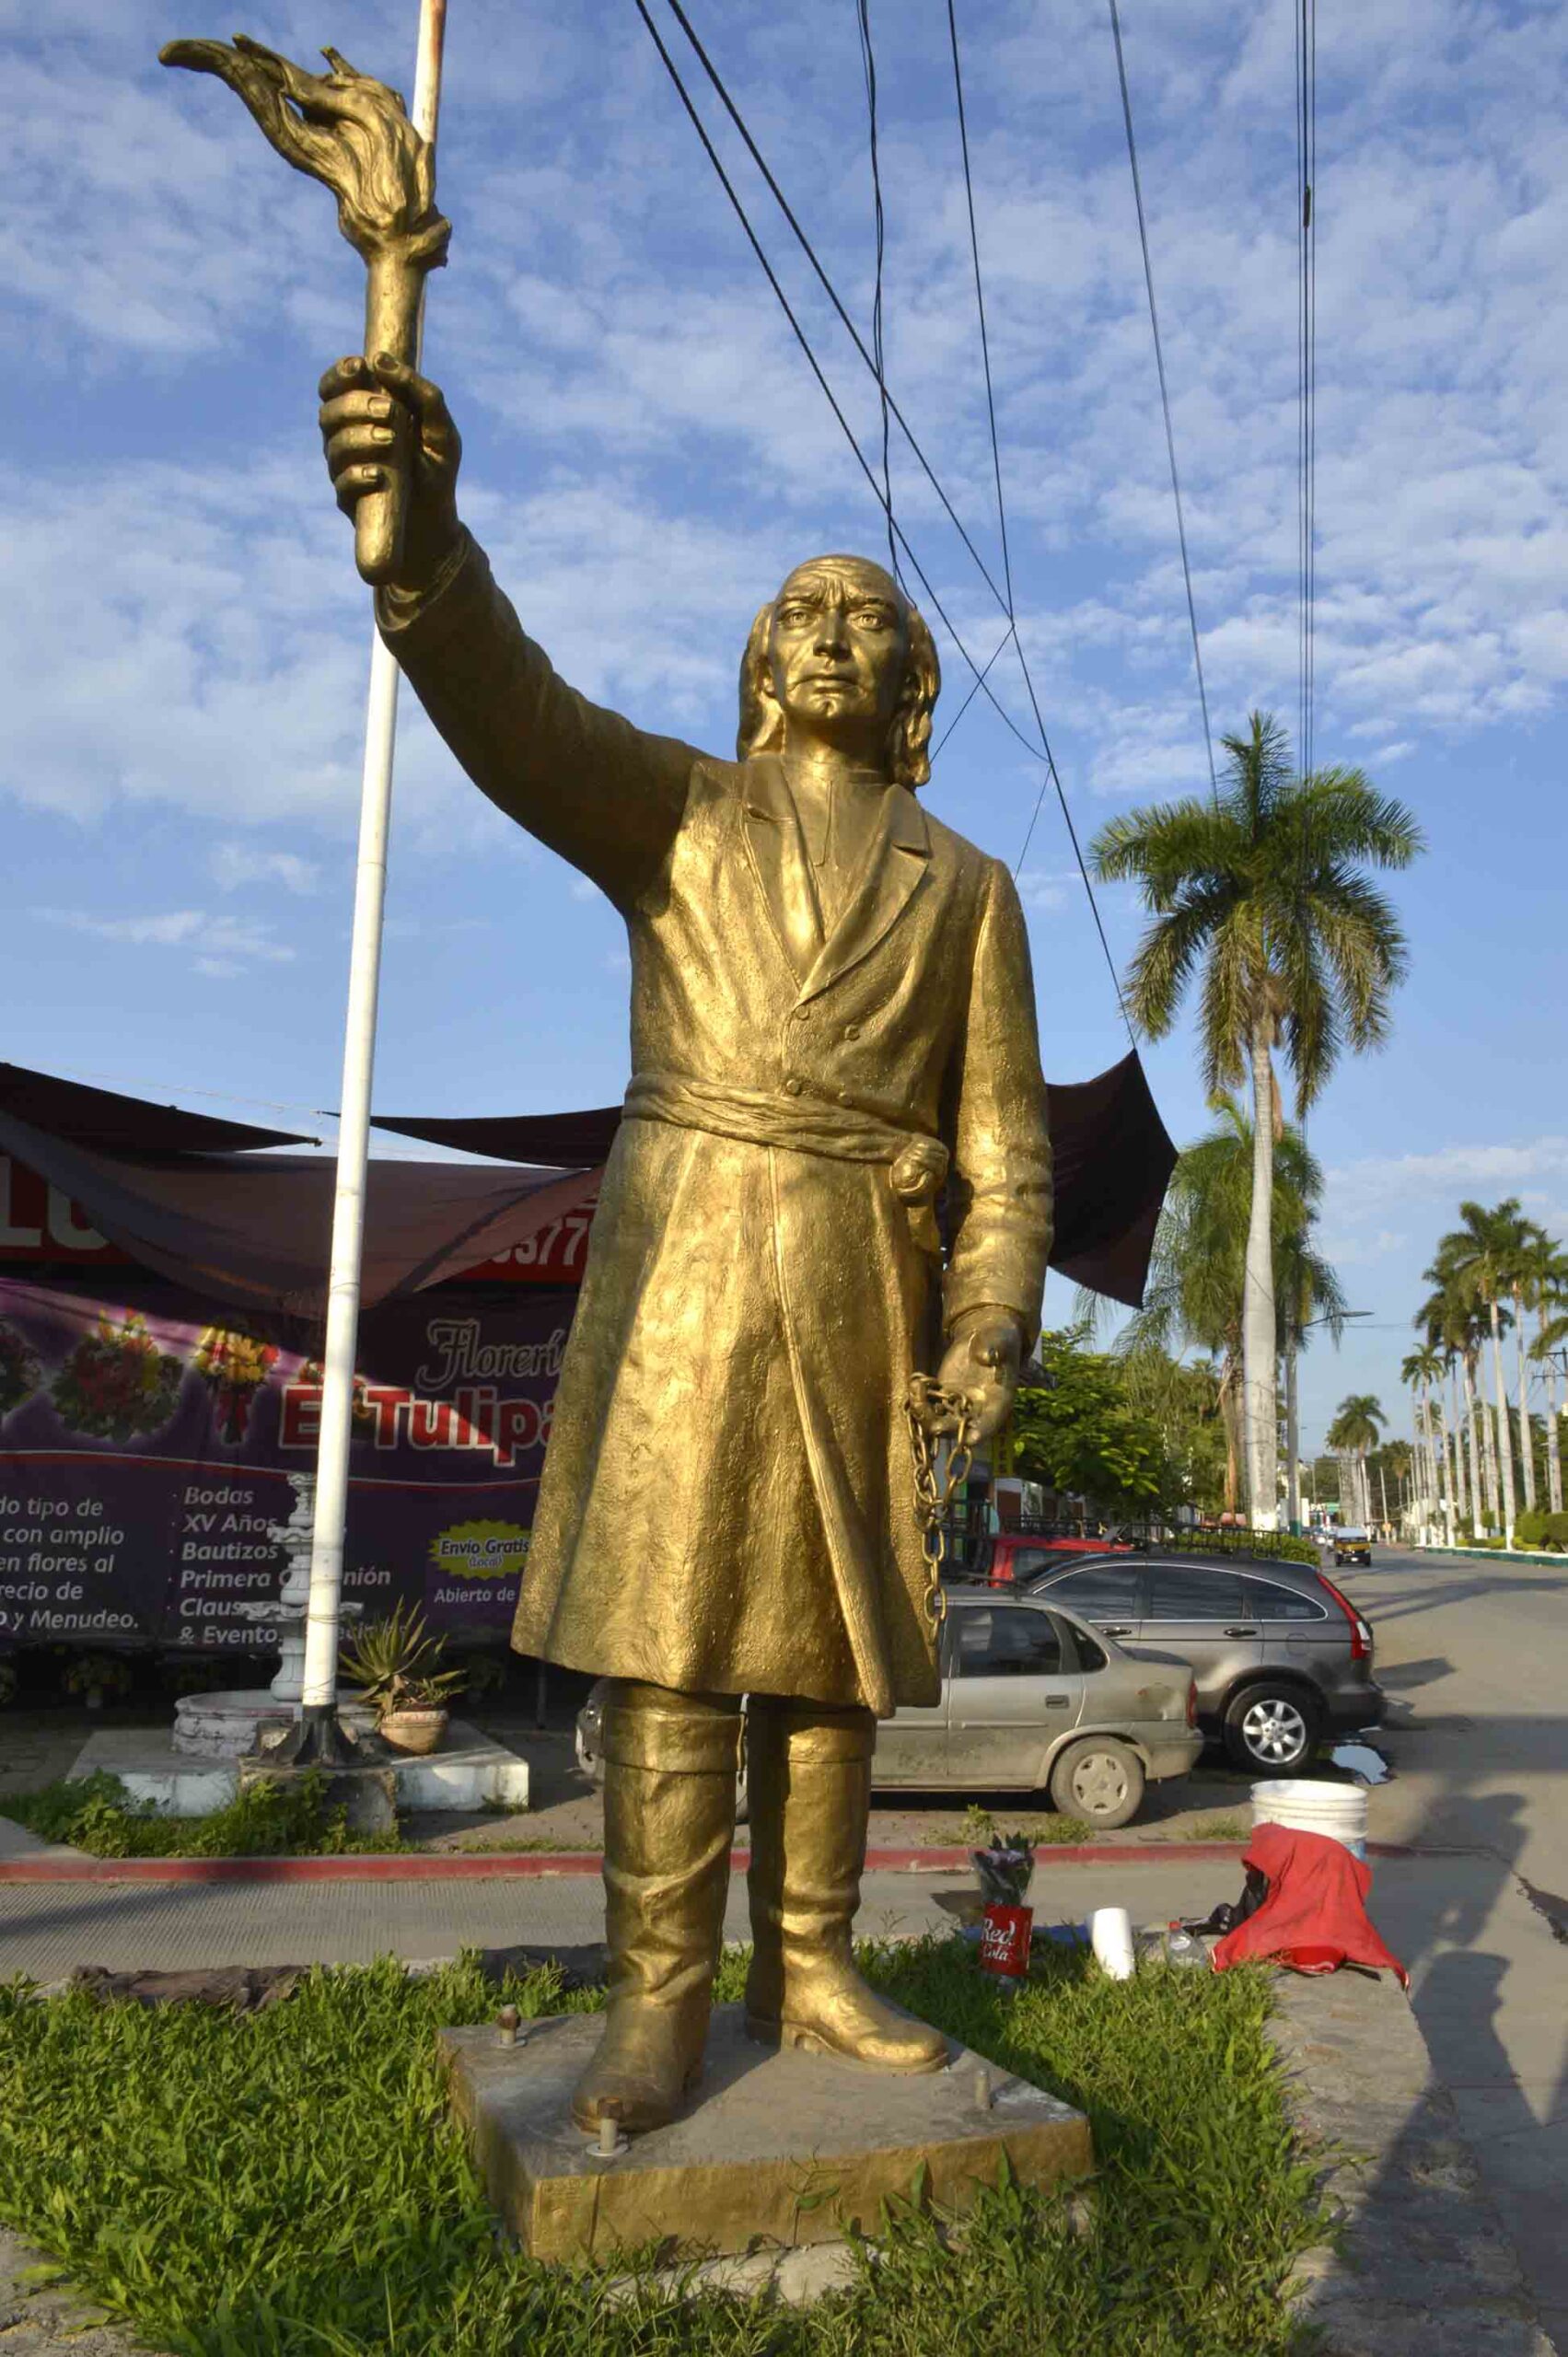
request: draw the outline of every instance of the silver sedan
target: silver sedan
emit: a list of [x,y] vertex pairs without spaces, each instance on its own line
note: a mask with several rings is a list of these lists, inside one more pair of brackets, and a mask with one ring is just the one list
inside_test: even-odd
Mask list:
[[[946,1591],[940,1700],[930,1708],[903,1707],[879,1724],[873,1774],[877,1789],[1047,1792],[1055,1809],[1103,1831],[1124,1826],[1137,1815],[1147,1782],[1189,1773],[1202,1750],[1193,1676],[1185,1661],[1143,1649],[1133,1657],[1101,1631],[1044,1600],[954,1585]],[[577,1719],[578,1761],[590,1775],[600,1776],[601,1689],[596,1686]],[[743,1770],[738,1808],[746,1814]]]

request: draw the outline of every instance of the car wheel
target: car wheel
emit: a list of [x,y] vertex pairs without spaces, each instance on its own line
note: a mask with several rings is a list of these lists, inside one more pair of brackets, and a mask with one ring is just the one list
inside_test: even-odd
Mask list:
[[1292,1775],[1308,1767],[1321,1733],[1322,1714],[1315,1697],[1300,1688],[1287,1683],[1279,1685],[1255,1684],[1240,1689],[1228,1705],[1224,1722],[1226,1750],[1234,1765],[1264,1777]]
[[1063,1751],[1052,1768],[1049,1790],[1052,1805],[1063,1816],[1079,1817],[1097,1830],[1112,1830],[1131,1822],[1142,1803],[1145,1782],[1143,1765],[1131,1747],[1114,1736],[1096,1736],[1074,1743]]

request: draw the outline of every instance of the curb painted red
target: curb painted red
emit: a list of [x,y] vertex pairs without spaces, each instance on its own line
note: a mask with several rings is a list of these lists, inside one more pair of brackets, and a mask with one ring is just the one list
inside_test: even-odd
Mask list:
[[[0,1861],[0,1885],[117,1883],[157,1884],[280,1884],[319,1882],[378,1883],[598,1876],[603,1863],[599,1852],[405,1852],[261,1858],[112,1859],[38,1857]],[[1169,1843],[1058,1845],[1036,1851],[1036,1865],[1134,1865],[1240,1859],[1244,1842],[1173,1841]],[[944,1873],[970,1869],[968,1849],[874,1849],[866,1853],[867,1871]],[[1394,1859],[1422,1854],[1408,1845],[1368,1843],[1369,1855]],[[735,1851],[731,1868],[744,1872],[749,1862],[749,1852]]]

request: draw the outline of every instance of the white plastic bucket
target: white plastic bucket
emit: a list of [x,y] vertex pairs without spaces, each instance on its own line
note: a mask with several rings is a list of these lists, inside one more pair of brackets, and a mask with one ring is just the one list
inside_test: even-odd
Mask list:
[[1319,1834],[1339,1840],[1357,1857],[1365,1860],[1367,1826],[1367,1792],[1365,1785],[1301,1779],[1276,1779],[1256,1782],[1250,1787],[1254,1827],[1272,1822],[1292,1829]]

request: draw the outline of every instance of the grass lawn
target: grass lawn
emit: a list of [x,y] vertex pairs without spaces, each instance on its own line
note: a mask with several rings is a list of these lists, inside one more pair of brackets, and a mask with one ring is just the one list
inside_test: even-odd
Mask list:
[[[0,1991],[0,2219],[42,2246],[81,2286],[180,2357],[1265,2357],[1298,2346],[1278,2294],[1294,2255],[1322,2236],[1310,2166],[1294,2152],[1265,2025],[1270,1983],[1255,1970],[1215,1976],[1161,1967],[1113,1984],[1083,1954],[1046,1953],[1030,1985],[1011,2003],[991,1992],[959,1942],[933,1940],[866,1953],[864,1968],[904,2002],[993,2060],[1049,2086],[1090,2113],[1100,2169],[1092,2229],[1075,2234],[1065,2203],[1000,2186],[955,2230],[912,2212],[897,2216],[860,2285],[803,2313],[718,2297],[679,2307],[653,2294],[611,2307],[595,2270],[546,2270],[503,2248],[447,2110],[433,2038],[439,2025],[488,2020],[504,1996],[469,1962],[412,1980],[393,1963],[312,1975],[285,2004],[253,2014],[96,2003],[83,1992],[38,2001],[18,1982]],[[596,1992],[563,1998],[546,1971],[505,1990],[526,2014],[595,2007]],[[745,1957],[727,1955],[719,1993],[737,1996]]]

